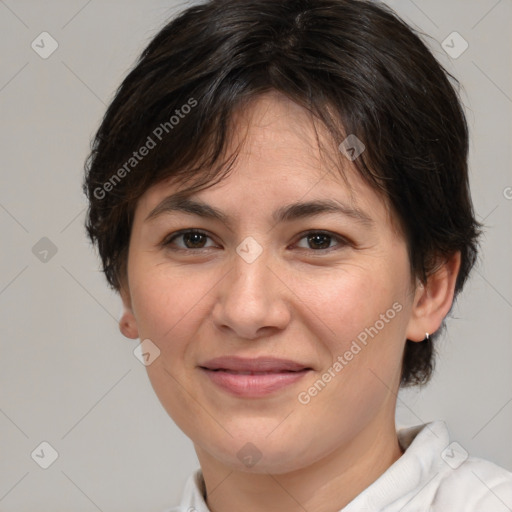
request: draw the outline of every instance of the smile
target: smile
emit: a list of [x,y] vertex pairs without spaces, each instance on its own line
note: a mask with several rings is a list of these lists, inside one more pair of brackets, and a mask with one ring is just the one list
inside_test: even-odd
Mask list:
[[297,382],[310,372],[311,368],[296,362],[288,360],[269,358],[246,359],[235,357],[223,357],[208,361],[199,366],[200,370],[215,386],[223,391],[235,396],[247,398],[260,398],[277,392]]

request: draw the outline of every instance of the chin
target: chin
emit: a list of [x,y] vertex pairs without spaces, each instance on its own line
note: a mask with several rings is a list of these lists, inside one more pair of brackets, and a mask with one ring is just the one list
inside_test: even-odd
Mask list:
[[322,457],[320,453],[316,454],[311,450],[311,444],[306,442],[298,436],[286,435],[287,436],[272,435],[268,436],[266,428],[264,431],[260,430],[259,434],[249,435],[236,435],[232,438],[225,438],[214,444],[211,439],[206,443],[199,443],[209,454],[223,465],[233,470],[255,474],[282,474],[296,471],[313,463]]

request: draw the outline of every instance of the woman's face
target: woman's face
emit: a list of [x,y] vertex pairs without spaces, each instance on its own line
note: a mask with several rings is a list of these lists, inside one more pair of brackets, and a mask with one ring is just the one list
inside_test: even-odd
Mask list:
[[[361,436],[371,437],[394,423],[395,396],[399,383],[403,349],[406,338],[416,339],[421,329],[412,313],[414,295],[405,240],[393,224],[383,200],[351,169],[352,163],[346,158],[345,180],[320,157],[313,126],[302,108],[281,96],[268,93],[237,118],[239,134],[248,129],[246,142],[230,175],[221,182],[188,198],[201,206],[176,200],[161,202],[179,190],[173,184],[158,184],[147,191],[137,205],[129,248],[128,271],[129,292],[122,294],[126,309],[124,320],[132,323],[141,341],[148,339],[155,345],[147,370],[151,383],[165,409],[196,446],[199,456],[210,457],[227,466],[247,471],[281,473],[305,467],[357,443]],[[185,233],[193,228],[201,233]]]

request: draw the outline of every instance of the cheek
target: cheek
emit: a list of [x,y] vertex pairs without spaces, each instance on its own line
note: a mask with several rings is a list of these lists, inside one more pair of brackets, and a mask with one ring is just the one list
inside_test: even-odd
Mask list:
[[146,268],[140,267],[132,272],[130,284],[132,291],[133,309],[136,319],[140,337],[150,338],[160,345],[173,331],[179,322],[183,320],[191,309],[197,294],[197,287],[192,276],[186,277],[163,272],[158,266],[154,265]]
[[[309,307],[322,322],[317,321],[318,329],[313,333],[328,355],[323,359],[324,367],[300,388],[301,394],[297,398],[304,413],[312,417],[322,418],[321,426],[312,423],[312,436],[314,429],[327,439],[345,439],[355,435],[381,410],[394,400],[394,390],[397,386],[401,370],[401,363],[408,308],[399,287],[393,288],[391,279],[382,279],[383,273],[353,272],[334,279],[319,280],[314,292],[310,297]],[[350,417],[350,421],[344,421],[340,424],[341,419]],[[320,336],[322,325],[324,336]]]
[[365,335],[369,336],[368,331],[375,334],[375,327],[381,334],[395,332],[404,327],[404,292],[396,283],[400,283],[399,278],[391,275],[389,269],[382,269],[383,264],[372,267],[354,266],[338,271],[332,269],[324,273],[318,273],[305,279],[294,279],[294,291],[303,305],[304,314],[316,319],[317,325],[322,325],[330,335],[325,338],[325,342],[337,356],[353,340],[359,338],[364,341]]
[[194,422],[191,418],[201,417],[200,401],[189,399],[195,392],[193,380],[194,375],[193,342],[204,318],[208,313],[208,294],[215,282],[213,278],[190,271],[184,268],[164,271],[166,266],[151,266],[132,268],[130,284],[132,291],[133,309],[137,324],[140,339],[150,339],[160,350],[159,356],[146,369],[151,384],[162,405],[180,428],[189,433],[195,432]]
[[164,263],[160,264],[153,262],[136,266],[134,261],[130,278],[134,314],[136,319],[140,339],[149,338],[158,346],[166,361],[175,366],[188,363],[188,349],[211,310],[215,287],[222,275],[210,269],[192,269],[186,266],[170,268]]
[[[303,308],[305,315],[316,319],[312,332],[322,345],[328,357],[323,358],[324,366],[319,374],[303,387],[302,403],[310,401],[309,407],[323,411],[326,403],[332,404],[328,413],[334,419],[349,410],[361,419],[371,412],[377,410],[389,394],[389,389],[394,389],[400,376],[402,355],[410,308],[405,284],[408,278],[406,261],[398,257],[389,263],[389,259],[382,258],[377,262],[372,260],[373,265],[345,267],[342,271],[320,276],[303,283],[298,294],[308,306]],[[317,380],[329,381],[325,386]]]

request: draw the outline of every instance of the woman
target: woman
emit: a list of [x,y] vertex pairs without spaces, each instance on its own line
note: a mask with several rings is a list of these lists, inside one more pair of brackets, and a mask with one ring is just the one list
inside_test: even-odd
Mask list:
[[180,510],[224,512],[234,510],[259,511],[495,511],[512,509],[512,474],[491,463],[469,457],[460,445],[450,442],[444,422],[436,422],[396,433],[394,418],[398,387],[426,383],[433,370],[433,345],[456,296],[461,290],[476,259],[479,226],[474,217],[467,177],[468,134],[464,114],[450,77],[411,29],[383,5],[358,0],[250,1],[214,0],[185,10],[158,33],[120,87],[98,131],[87,166],[84,189],[90,201],[86,230],[99,250],[108,282],[121,296],[125,310],[119,325],[125,337],[141,340],[140,353],[155,392],[171,417],[193,442],[201,467],[188,481]]

